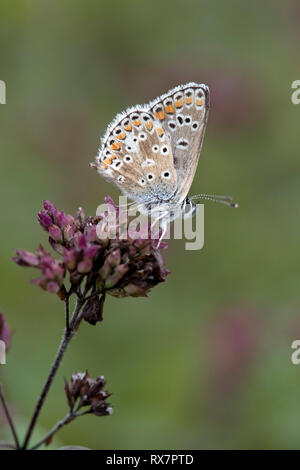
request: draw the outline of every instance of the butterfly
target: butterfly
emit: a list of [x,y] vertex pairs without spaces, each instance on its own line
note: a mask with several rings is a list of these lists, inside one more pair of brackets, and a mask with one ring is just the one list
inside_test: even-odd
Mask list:
[[124,194],[147,210],[164,207],[164,212],[182,213],[186,215],[193,215],[196,208],[195,201],[201,199],[211,200],[235,207],[231,197],[223,196],[215,196],[204,194],[188,197],[188,193],[195,175],[209,113],[210,97],[208,86],[191,82],[184,85],[177,86],[152,101],[148,104],[132,107],[117,115],[108,127],[103,139],[95,163],[91,164],[106,180],[115,184]]

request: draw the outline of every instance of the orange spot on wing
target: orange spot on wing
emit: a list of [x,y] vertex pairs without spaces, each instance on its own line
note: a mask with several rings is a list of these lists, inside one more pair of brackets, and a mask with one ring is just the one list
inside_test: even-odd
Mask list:
[[185,97],[185,103],[187,104],[191,104],[193,100],[192,97]]
[[130,124],[126,125],[128,126],[124,126],[124,129],[127,131],[131,131],[132,129],[132,125]]
[[159,120],[163,120],[165,117],[164,111],[160,111],[156,113],[155,112],[155,117]]
[[150,132],[152,130],[153,126],[153,122],[152,121],[148,121],[150,122],[146,123],[146,127]]
[[118,135],[117,138],[123,140],[126,138],[126,134],[124,133],[122,133]]
[[182,107],[183,105],[183,100],[179,100],[175,102],[175,107],[178,108]]
[[121,147],[119,142],[115,142],[110,146],[111,150],[120,150]]
[[197,106],[201,106],[203,104],[203,100],[199,99],[196,99],[196,104]]
[[107,164],[103,163],[101,165],[102,169],[106,170],[107,168]]
[[140,126],[141,125],[141,121],[140,120],[137,120],[133,121],[133,124],[136,126]]
[[169,106],[165,106],[165,112],[169,114],[175,113],[174,112],[175,110],[173,106],[171,105],[167,105]]
[[158,135],[161,137],[164,133],[163,129],[162,128],[158,128],[157,131]]
[[104,161],[105,164],[107,165],[111,165],[112,161],[117,158],[116,156],[112,155],[108,156]]

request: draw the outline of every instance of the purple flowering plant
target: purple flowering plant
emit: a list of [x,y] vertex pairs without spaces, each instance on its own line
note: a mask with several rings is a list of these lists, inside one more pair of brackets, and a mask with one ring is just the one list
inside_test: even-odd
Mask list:
[[[19,439],[16,428],[10,413],[0,383],[0,398],[14,441],[13,443],[0,442],[1,447],[20,449],[36,449],[51,442],[54,435],[59,429],[82,415],[91,414],[100,417],[112,414],[113,408],[107,401],[111,394],[104,389],[106,383],[103,375],[95,379],[86,372],[73,373],[69,382],[65,379],[65,391],[68,407],[67,415],[55,424],[53,428],[38,442],[31,446],[30,441],[44,403],[59,367],[70,342],[78,330],[83,320],[94,326],[103,320],[103,312],[106,296],[110,295],[118,298],[146,296],[153,287],[164,281],[169,273],[165,268],[161,252],[166,246],[165,242],[159,244],[149,236],[139,239],[131,238],[129,229],[126,237],[110,239],[109,235],[99,237],[97,227],[103,217],[86,217],[83,210],[79,208],[75,216],[69,215],[59,210],[49,201],[44,201],[43,209],[38,214],[38,222],[47,234],[52,254],[40,245],[35,253],[17,249],[13,259],[18,266],[35,268],[39,274],[31,283],[50,293],[55,294],[65,304],[65,327],[62,339],[52,366],[44,384],[27,429],[23,443]],[[11,334],[4,317],[0,312],[0,338],[8,349]],[[104,201],[113,206],[117,214],[119,209],[108,195]],[[70,313],[70,299],[73,295],[76,299],[75,309]]]

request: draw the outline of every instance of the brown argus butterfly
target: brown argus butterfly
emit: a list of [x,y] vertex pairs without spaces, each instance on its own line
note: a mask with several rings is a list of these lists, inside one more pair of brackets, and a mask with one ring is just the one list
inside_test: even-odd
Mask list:
[[198,199],[206,199],[236,207],[232,202],[232,198],[224,196],[214,196],[202,194],[188,198],[187,195],[193,180],[197,166],[208,117],[209,105],[209,88],[203,84],[190,83],[178,86],[146,105],[133,107],[118,115],[108,127],[95,163],[90,164],[108,181],[112,182],[119,187],[124,194],[148,210],[153,208],[167,207],[170,212],[186,214],[186,207],[189,207],[188,214],[193,214],[196,207],[194,201]]

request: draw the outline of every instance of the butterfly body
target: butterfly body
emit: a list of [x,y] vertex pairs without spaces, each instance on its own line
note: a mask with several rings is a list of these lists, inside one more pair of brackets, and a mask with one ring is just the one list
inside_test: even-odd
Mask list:
[[96,158],[96,163],[92,164],[107,181],[112,182],[126,195],[134,201],[144,206],[146,210],[150,208],[163,206],[175,213],[186,210],[186,206],[192,204],[187,196],[196,171],[207,120],[209,107],[209,88],[203,84],[189,83],[174,88],[148,104],[131,108],[122,113],[117,115],[113,122],[109,125]]

